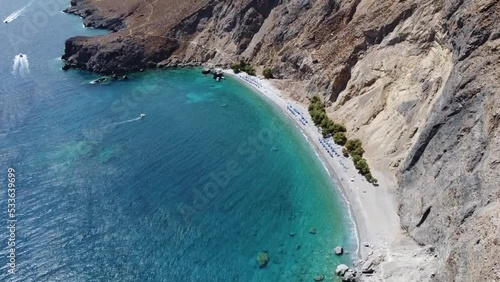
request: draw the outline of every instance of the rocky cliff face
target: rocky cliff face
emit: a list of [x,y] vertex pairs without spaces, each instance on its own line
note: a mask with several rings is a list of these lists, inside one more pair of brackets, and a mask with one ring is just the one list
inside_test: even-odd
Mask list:
[[96,38],[77,37],[67,40],[64,58],[69,66],[103,73],[124,72],[147,68],[202,63],[227,64],[242,57],[257,65],[270,66],[277,78],[294,81],[287,90],[299,100],[308,95],[319,94],[332,103],[328,110],[333,118],[346,124],[351,135],[362,139],[366,145],[368,161],[374,166],[393,175],[397,181],[397,187],[401,225],[419,244],[435,246],[439,260],[438,271],[430,280],[441,281],[499,281],[500,275],[500,128],[500,2],[495,0],[414,0],[402,1],[380,0],[314,0],[266,1],[262,0],[204,1],[129,1],[119,6],[115,1],[73,0],[68,12],[83,16],[86,25],[110,28],[116,32]]
[[462,3],[444,3],[442,10],[442,27],[447,32],[445,46],[451,53],[451,70],[440,95],[436,97],[429,113],[425,118],[399,172],[400,200],[400,213],[402,224],[418,242],[440,246],[440,255],[445,259],[444,273],[459,281],[483,281],[498,280],[500,276],[500,262],[498,258],[500,234],[500,127],[499,65],[500,29],[495,23],[500,19],[500,3],[496,1],[469,1]]

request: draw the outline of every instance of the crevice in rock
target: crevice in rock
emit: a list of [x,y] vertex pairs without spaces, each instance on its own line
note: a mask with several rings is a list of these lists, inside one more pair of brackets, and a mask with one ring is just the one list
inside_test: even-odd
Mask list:
[[461,221],[461,224],[464,224],[465,221],[474,214],[476,207],[477,206],[475,206],[471,208],[464,216]]
[[264,17],[264,19],[268,17],[273,9],[280,4],[280,1],[276,0],[266,1],[253,0],[247,7],[243,12],[242,10],[242,14],[245,14],[251,7],[255,7],[256,11]]
[[396,17],[389,23],[375,30],[369,30],[364,32],[364,42],[354,47],[354,48],[341,70],[336,76],[332,84],[332,89],[330,97],[330,101],[335,102],[342,91],[346,89],[347,85],[351,78],[351,70],[358,63],[360,54],[366,51],[371,46],[380,44],[387,35],[394,31],[395,28],[402,22],[412,16],[415,10],[415,6],[412,6],[405,10]]
[[192,15],[183,20],[180,24],[173,29],[188,35],[194,34],[197,30],[198,26],[200,22],[203,18],[209,18],[213,16],[213,13],[214,5],[212,4],[203,8]]
[[[426,135],[424,140],[422,141],[420,146],[415,151],[408,166],[406,167],[406,171],[409,171],[419,160],[423,154],[426,148],[432,139],[436,134],[442,125],[442,123],[438,123],[433,126],[428,134]],[[424,136],[423,134],[420,136]]]
[[489,32],[481,33],[481,30],[477,30],[472,33],[472,35],[474,39],[471,43],[470,41],[468,48],[459,56],[458,60],[459,62],[464,60],[470,57],[472,53],[486,43],[489,39],[491,35]]
[[354,16],[361,1],[362,0],[355,0],[355,1],[351,7],[350,7],[348,15],[346,20],[346,24],[349,24],[352,20]]
[[236,31],[233,35],[233,39],[237,44],[237,49],[236,53],[239,54],[243,53],[247,48],[251,42],[254,36],[258,33],[266,19],[268,18],[274,8],[280,4],[278,0],[267,1],[263,1],[253,0],[249,4],[239,11],[239,26],[236,27]]
[[375,45],[380,44],[387,35],[394,31],[394,30],[399,24],[407,19],[412,16],[415,9],[416,8],[412,6],[398,15],[393,21],[381,27],[377,30],[369,30],[364,32],[365,37],[365,41],[370,45]]
[[432,206],[429,206],[425,211],[422,216],[419,222],[416,226],[416,227],[420,227],[425,221],[429,215],[431,210]]
[[[453,16],[459,9],[463,4],[464,2],[464,0],[460,0],[453,4],[449,4],[454,6],[450,7],[449,11],[446,17],[447,20],[450,20]],[[449,3],[453,3],[451,0]]]

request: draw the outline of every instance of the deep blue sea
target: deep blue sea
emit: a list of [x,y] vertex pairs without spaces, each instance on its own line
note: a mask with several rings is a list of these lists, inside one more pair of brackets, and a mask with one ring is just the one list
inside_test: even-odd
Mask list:
[[[102,85],[88,84],[98,76],[82,71],[62,71],[60,58],[67,38],[77,35],[99,35],[107,32],[83,28],[80,18],[61,13],[70,0],[34,1],[22,11],[29,1],[1,1],[0,18],[13,20],[0,25],[0,281],[311,281],[314,276],[323,275],[331,282],[336,264],[351,262],[350,255],[339,257],[332,252],[335,246],[342,245],[353,254],[355,245],[345,205],[322,165],[300,132],[285,116],[244,85],[231,77],[218,84],[210,77],[202,76],[199,69],[184,69],[131,74],[131,80]],[[16,275],[9,274],[9,247],[8,178],[8,168],[15,168],[15,251]],[[259,269],[256,258],[261,251],[267,252],[270,259],[267,268]],[[311,227],[317,229],[317,234],[310,234]],[[141,120],[137,118],[142,112],[147,116]]]

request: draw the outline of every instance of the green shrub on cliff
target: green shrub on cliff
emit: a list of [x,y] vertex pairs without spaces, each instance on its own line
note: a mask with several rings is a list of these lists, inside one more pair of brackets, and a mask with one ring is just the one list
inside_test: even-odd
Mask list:
[[364,153],[364,149],[362,147],[362,142],[358,139],[351,139],[346,142],[345,146],[351,156],[357,156],[355,155],[362,157]]
[[339,145],[344,146],[346,144],[347,140],[347,138],[344,132],[336,132],[333,136],[334,142]]
[[256,73],[254,67],[249,64],[244,61],[245,60],[240,60],[240,62],[235,64],[231,65],[231,67],[235,73],[245,72],[249,75],[255,76]]
[[267,67],[266,68],[265,67],[263,71],[263,75],[266,79],[270,79],[273,78],[272,69],[268,67]]
[[314,96],[310,99],[310,103],[313,104],[320,102],[321,102],[321,99],[317,96],[316,95]]
[[247,65],[246,68],[243,69],[243,71],[244,71],[249,75],[254,76],[256,75],[256,71],[255,70],[251,65]]
[[[344,157],[348,152],[351,156],[355,167],[361,175],[365,176],[365,178],[368,182],[373,184],[377,186],[379,181],[373,177],[369,166],[366,160],[362,156],[364,152],[361,141],[358,139],[354,139],[352,140],[348,140],[343,151]],[[345,153],[344,151],[345,148]]]
[[310,103],[308,110],[315,125],[321,127],[323,137],[326,137],[332,135],[335,143],[345,147],[341,150],[345,158],[351,155],[355,167],[359,172],[360,174],[364,175],[367,181],[375,185],[378,185],[378,180],[373,177],[366,159],[363,158],[364,151],[361,140],[357,139],[353,139],[347,140],[346,133],[347,131],[345,126],[334,122],[326,115],[325,105],[318,96],[314,96],[310,99]]
[[333,128],[331,129],[333,133],[344,132],[344,133],[348,131],[347,130],[346,127],[342,124],[334,123]]
[[330,134],[327,128],[322,128],[322,134],[324,138],[325,136],[325,138]]
[[342,148],[342,152],[343,156],[347,158],[348,156],[349,158],[349,154],[346,148],[344,148],[346,147]]
[[357,162],[358,162],[363,158],[358,155],[352,155],[352,159],[355,166],[357,169]]
[[310,112],[311,117],[313,121],[316,126],[320,126],[323,121],[327,119],[326,112],[316,109],[314,109],[314,110]]
[[315,125],[321,127],[323,136],[325,137],[331,134],[333,135],[338,132],[346,132],[346,129],[344,125],[336,123],[329,118],[326,114],[325,105],[318,96],[313,96],[310,100],[310,104],[308,110]]
[[324,105],[318,96],[313,96],[310,101],[309,110],[310,111],[315,110],[319,110],[323,111],[325,107]]
[[368,163],[363,157],[364,151],[361,140],[357,139],[353,139],[347,140],[346,133],[347,131],[345,126],[334,122],[326,115],[325,105],[318,96],[314,96],[310,99],[310,103],[308,110],[315,125],[321,127],[323,137],[326,137],[332,135],[335,143],[345,147],[341,150],[344,157],[352,156],[353,162],[355,167],[359,172],[360,174],[364,175],[367,181],[377,186],[379,181],[372,176]]
[[234,72],[236,74],[240,73],[241,72],[239,64],[233,64],[232,63],[231,68]]
[[366,175],[365,176],[366,180],[370,183],[375,184],[373,185],[378,186],[378,180],[371,175],[371,173],[370,173]]
[[330,130],[334,125],[333,121],[332,121],[328,118],[327,118],[326,114],[322,114],[323,118],[320,123],[320,126],[324,129]]
[[334,135],[337,133],[341,133],[346,132],[346,129],[344,125],[333,122],[330,122],[328,125],[327,129],[329,134]]
[[367,162],[364,158],[356,156],[358,159],[354,164],[356,168],[362,175],[366,175],[371,173],[370,169]]

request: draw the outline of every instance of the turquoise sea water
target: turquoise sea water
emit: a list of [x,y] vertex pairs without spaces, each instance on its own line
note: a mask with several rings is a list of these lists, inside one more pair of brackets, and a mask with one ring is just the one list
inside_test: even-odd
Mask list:
[[[34,2],[17,19],[0,27],[4,48],[0,48],[0,169],[4,174],[0,180],[0,281],[310,281],[314,275],[324,275],[331,280],[337,263],[350,263],[350,256],[337,257],[332,253],[335,245],[342,245],[352,252],[355,245],[344,204],[321,164],[296,127],[279,112],[245,86],[230,77],[220,84],[192,69],[153,71],[131,75],[131,80],[102,85],[88,84],[96,76],[85,72],[60,70],[64,39],[77,35],[98,35],[104,32],[82,28],[79,18],[41,8],[39,2]],[[8,275],[7,242],[7,167],[16,168],[16,258],[17,274]],[[29,2],[0,3],[0,17],[5,18]],[[14,56],[20,53],[26,54],[30,70],[13,72]],[[256,260],[260,251],[266,251],[270,258],[267,268],[259,269]],[[66,5],[65,1],[54,2],[60,12]],[[37,32],[27,33],[30,22]],[[140,113],[146,113],[145,119],[137,120]],[[311,227],[317,229],[317,234],[310,234]]]

